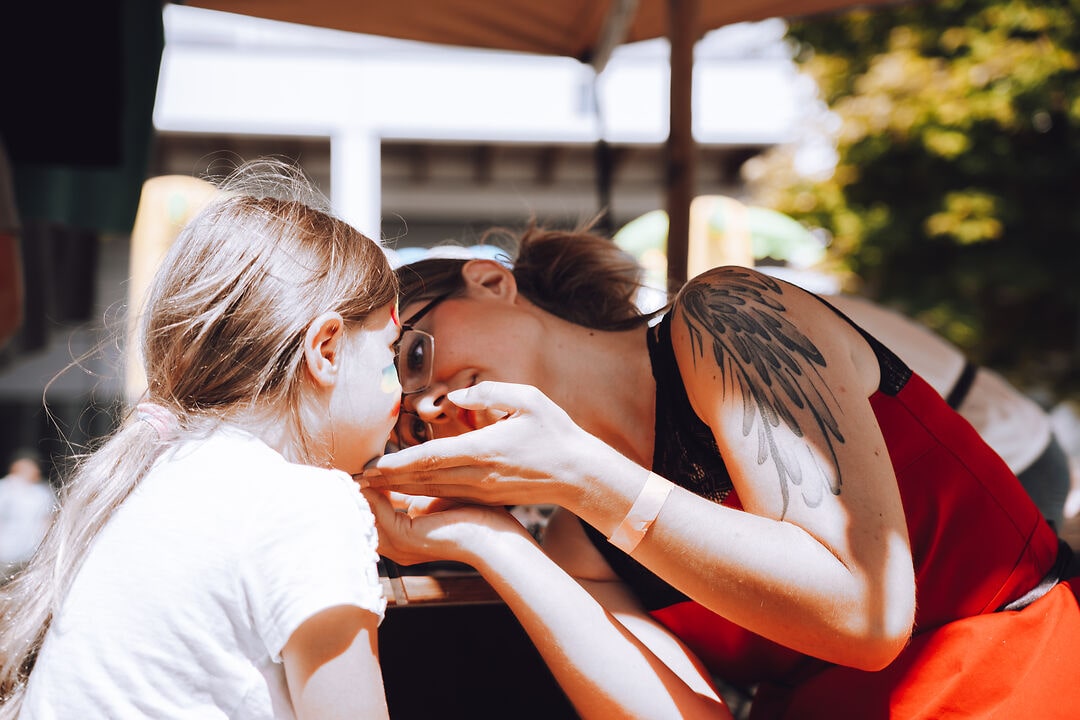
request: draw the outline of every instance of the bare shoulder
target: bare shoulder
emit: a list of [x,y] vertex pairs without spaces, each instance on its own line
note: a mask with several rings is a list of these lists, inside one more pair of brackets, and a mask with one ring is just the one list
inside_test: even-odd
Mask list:
[[755,270],[738,266],[723,266],[708,271],[688,282],[679,293],[673,308],[672,332],[677,352],[695,364],[711,357],[721,368],[728,362],[751,365],[756,373],[772,376],[781,371],[792,372],[801,377],[809,369],[828,367],[830,360],[841,364],[849,361],[861,368],[875,365],[872,350],[856,329],[817,297],[798,287]]
[[875,354],[858,330],[815,296],[791,284],[750,269],[735,266],[715,268],[689,282],[680,293],[672,310],[671,333],[675,354],[691,406],[713,432],[730,465],[737,487],[761,476],[762,463],[770,459],[782,492],[772,505],[775,514],[783,516],[789,507],[789,490],[800,486],[808,504],[817,505],[820,497],[802,481],[808,473],[822,477],[814,486],[839,494],[842,482],[841,466],[854,438],[863,434],[860,427],[874,424],[868,400],[881,379]]
[[963,351],[919,322],[891,309],[880,306],[865,299],[842,295],[828,296],[828,301],[902,358],[911,368],[927,381],[942,395],[947,395],[963,371],[966,360]]

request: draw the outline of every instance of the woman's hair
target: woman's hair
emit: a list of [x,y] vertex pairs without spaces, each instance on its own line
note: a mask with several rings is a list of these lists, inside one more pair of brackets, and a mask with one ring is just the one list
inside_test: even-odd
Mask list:
[[[644,286],[643,269],[631,255],[621,249],[610,239],[592,232],[592,222],[568,231],[542,228],[532,220],[520,234],[506,228],[493,228],[484,233],[481,241],[499,245],[508,242],[518,248],[511,267],[519,291],[532,302],[547,312],[579,325],[602,330],[628,329],[646,322],[657,313],[643,314],[635,302],[638,293]],[[453,295],[464,291],[462,268],[468,260],[459,258],[429,258],[401,266],[397,271],[401,283],[400,306],[444,295]]]
[[[311,437],[305,431],[305,383],[303,341],[308,324],[324,311],[337,311],[349,325],[361,326],[375,310],[395,301],[398,282],[381,247],[328,212],[328,203],[296,167],[267,158],[243,165],[219,183],[219,193],[178,235],[153,279],[140,323],[140,344],[147,380],[147,400],[169,409],[180,425],[178,438],[206,432],[225,419],[257,418],[283,424],[297,440],[294,460],[310,463],[320,459]],[[94,538],[159,456],[178,439],[162,440],[148,422],[128,422],[90,454],[80,457],[61,494],[60,512],[27,569],[0,590],[0,719],[17,716],[27,679],[51,621],[80,568]]]

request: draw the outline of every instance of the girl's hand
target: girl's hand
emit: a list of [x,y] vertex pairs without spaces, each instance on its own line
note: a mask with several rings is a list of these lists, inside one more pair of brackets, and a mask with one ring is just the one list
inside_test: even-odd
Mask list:
[[554,504],[567,505],[584,485],[590,468],[608,454],[617,454],[609,447],[577,426],[563,410],[533,386],[485,381],[474,386],[449,393],[448,397],[456,406],[473,411],[504,413],[505,417],[489,426],[454,437],[439,438],[382,457],[360,477],[361,486],[392,489],[403,493],[451,498],[489,505]]

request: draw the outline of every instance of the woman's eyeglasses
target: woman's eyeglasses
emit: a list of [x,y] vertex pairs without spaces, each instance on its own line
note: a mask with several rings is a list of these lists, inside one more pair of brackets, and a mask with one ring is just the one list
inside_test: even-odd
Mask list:
[[434,338],[431,334],[404,326],[397,343],[395,361],[403,395],[415,394],[424,391],[430,386],[433,369]]
[[[443,293],[430,301],[403,323],[400,336],[396,346],[396,365],[403,396],[423,392],[430,387],[433,370],[434,348],[434,337],[428,333],[414,328],[414,324],[431,311],[440,303],[450,297],[451,293]],[[395,430],[397,444],[401,449],[425,442],[433,437],[431,425],[413,412],[402,409]]]

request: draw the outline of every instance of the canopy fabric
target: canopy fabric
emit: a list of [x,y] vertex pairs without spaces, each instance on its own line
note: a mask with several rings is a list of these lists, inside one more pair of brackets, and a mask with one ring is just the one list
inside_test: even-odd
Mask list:
[[[396,38],[452,45],[567,56],[590,62],[610,11],[623,6],[632,17],[622,42],[631,42],[667,36],[669,0],[521,0],[395,0],[391,2],[346,2],[328,0],[187,0],[185,5],[276,20]],[[896,0],[721,0],[700,3],[698,26],[701,32],[738,22],[761,20],[774,17],[795,17],[862,6],[882,5]]]

